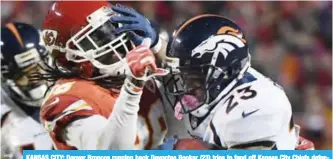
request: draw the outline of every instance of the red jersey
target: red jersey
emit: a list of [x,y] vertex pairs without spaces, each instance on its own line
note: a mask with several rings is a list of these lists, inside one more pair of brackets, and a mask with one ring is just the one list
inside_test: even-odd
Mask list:
[[[77,148],[68,144],[62,137],[63,130],[72,122],[95,115],[99,115],[103,117],[107,120],[112,113],[113,108],[119,94],[108,90],[90,81],[75,79],[69,79],[63,80],[58,80],[56,84],[48,94],[41,108],[41,120],[44,126],[49,133],[57,149],[77,149]],[[162,143],[167,130],[167,129],[164,111],[160,93],[155,84],[153,89],[144,88],[140,102],[139,117],[137,123],[137,134],[135,144],[132,149],[149,149]]]

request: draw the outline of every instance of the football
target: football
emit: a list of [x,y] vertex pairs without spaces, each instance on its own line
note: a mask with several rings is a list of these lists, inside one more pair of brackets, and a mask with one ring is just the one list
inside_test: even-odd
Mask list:
[[185,138],[183,139],[178,139],[178,140],[174,147],[175,150],[208,150],[209,148],[207,144],[202,141],[198,139],[190,138]]

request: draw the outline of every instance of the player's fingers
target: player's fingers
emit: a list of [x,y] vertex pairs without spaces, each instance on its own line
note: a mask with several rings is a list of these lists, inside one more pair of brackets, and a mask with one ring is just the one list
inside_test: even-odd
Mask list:
[[299,142],[299,144],[296,148],[296,150],[314,150],[314,146],[313,142],[310,142],[312,141],[306,139],[302,137],[300,137]]
[[134,11],[129,8],[119,4],[117,4],[111,7],[113,11],[118,13],[121,14],[128,16],[132,16],[133,17],[136,15]]
[[297,146],[296,149],[297,150],[314,150],[314,146],[308,145],[299,145],[301,146]]
[[165,76],[170,72],[168,70],[160,68],[157,68],[154,73],[154,76]]
[[119,34],[125,32],[133,31],[142,30],[137,27],[140,27],[136,24],[124,24],[122,27],[118,28],[114,31],[116,33],[114,34]]
[[128,54],[127,52],[126,59],[128,61],[141,60],[139,59],[144,57],[142,56],[147,56],[145,52],[149,51],[148,48],[140,46],[139,46],[133,50],[131,50]]
[[114,16],[110,18],[111,22],[117,23],[130,24],[134,24],[139,23],[135,20],[137,19],[132,17],[118,16]]
[[129,34],[129,40],[130,38],[132,42],[133,41],[136,45],[142,45],[143,41],[143,37],[139,35],[133,31],[128,32]]
[[152,68],[153,66],[154,71],[157,67],[156,68],[155,57],[151,55],[146,55],[148,56],[143,55],[142,57],[141,55],[140,63],[143,65],[147,65],[145,66],[150,65],[151,65]]

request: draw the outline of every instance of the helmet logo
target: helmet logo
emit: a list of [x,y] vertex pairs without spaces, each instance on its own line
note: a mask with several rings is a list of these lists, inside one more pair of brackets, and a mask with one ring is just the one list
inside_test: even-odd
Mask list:
[[46,32],[46,33],[43,39],[44,39],[46,45],[48,46],[52,46],[54,44],[55,40],[55,36],[53,32]]
[[52,52],[54,44],[55,44],[57,36],[57,31],[53,30],[43,30],[42,33],[43,38],[45,45],[49,52]]
[[194,49],[192,51],[191,57],[201,58],[203,54],[219,54],[221,53],[224,57],[226,59],[229,53],[234,50],[238,48],[241,48],[245,46],[245,43],[240,39],[236,37],[231,35],[224,34],[222,35],[214,35],[210,37],[206,40],[204,41]]
[[220,28],[217,32],[217,34],[228,34],[233,35],[241,39],[242,39],[243,42],[246,43],[246,40],[244,38],[242,33],[237,29],[235,29],[231,27],[227,26],[224,26]]

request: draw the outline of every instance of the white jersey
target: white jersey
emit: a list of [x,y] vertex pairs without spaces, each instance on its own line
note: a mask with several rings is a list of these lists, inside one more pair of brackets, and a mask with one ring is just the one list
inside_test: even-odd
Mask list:
[[3,90],[1,92],[1,119],[2,123],[1,128],[1,158],[22,158],[22,150],[52,150],[52,142],[47,133],[44,129],[41,124],[36,121],[25,113],[9,98]]
[[192,135],[200,138],[210,143],[212,143],[228,149],[235,148],[243,148],[246,146],[256,146],[255,143],[259,143],[264,144],[273,142],[277,145],[273,148],[286,150],[287,149],[294,149],[297,142],[297,135],[293,126],[291,105],[287,97],[282,89],[272,81],[255,70],[250,68],[242,80],[242,82],[224,96],[220,102],[215,106],[207,116],[200,118],[191,115],[190,114],[183,118],[187,124],[187,128]]

